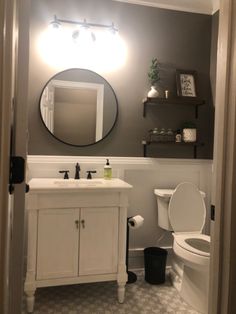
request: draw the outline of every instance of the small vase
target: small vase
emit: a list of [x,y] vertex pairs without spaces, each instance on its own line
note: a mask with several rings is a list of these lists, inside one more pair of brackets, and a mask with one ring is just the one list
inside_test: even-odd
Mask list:
[[151,86],[151,88],[147,95],[149,98],[154,98],[159,97],[159,92],[156,88],[158,87],[154,86]]

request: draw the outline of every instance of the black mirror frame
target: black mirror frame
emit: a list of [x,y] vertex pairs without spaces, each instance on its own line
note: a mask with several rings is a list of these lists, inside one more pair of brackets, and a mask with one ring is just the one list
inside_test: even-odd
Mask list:
[[[78,68],[71,68],[58,72],[49,79],[44,86],[40,95],[39,100],[39,114],[42,122],[48,133],[57,140],[62,143],[73,147],[86,147],[94,145],[101,142],[102,141],[109,136],[112,131],[114,128],[118,119],[118,102],[117,97],[114,91],[114,90],[108,81],[103,77],[97,73],[93,71],[88,69]],[[58,74],[60,74],[64,72],[70,71],[73,70],[84,70],[94,73],[106,82],[111,89],[114,95],[116,102],[116,114],[113,125],[112,126],[107,134],[100,140],[93,143],[81,145],[68,143],[60,139],[50,132],[50,131],[47,127],[43,119],[41,111],[41,100],[44,90],[50,81],[55,78]]]

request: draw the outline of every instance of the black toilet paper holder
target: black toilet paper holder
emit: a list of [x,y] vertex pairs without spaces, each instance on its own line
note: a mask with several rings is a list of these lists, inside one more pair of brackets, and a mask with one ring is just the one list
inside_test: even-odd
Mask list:
[[127,218],[127,225],[126,242],[126,269],[128,277],[127,284],[129,284],[133,283],[137,281],[137,275],[131,271],[128,270],[128,261],[129,253],[128,255],[129,251],[129,219],[133,218],[133,216]]

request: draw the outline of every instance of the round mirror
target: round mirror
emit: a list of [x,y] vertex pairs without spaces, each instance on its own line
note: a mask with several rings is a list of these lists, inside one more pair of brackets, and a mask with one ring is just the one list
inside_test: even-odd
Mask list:
[[41,94],[39,107],[42,121],[49,132],[57,139],[64,143],[75,146],[86,146],[94,144],[102,140],[110,133],[116,122],[118,113],[118,105],[116,96],[111,86],[103,77],[92,71],[84,69],[69,69],[58,73],[49,80],[45,86]]

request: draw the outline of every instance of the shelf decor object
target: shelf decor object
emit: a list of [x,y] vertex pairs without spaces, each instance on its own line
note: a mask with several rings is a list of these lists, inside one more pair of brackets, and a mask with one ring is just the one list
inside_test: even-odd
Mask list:
[[149,131],[148,138],[148,142],[174,142],[175,140],[175,135],[174,131],[171,130],[173,129],[168,128],[166,131],[164,128],[158,129],[159,128],[154,128],[154,129]]
[[198,96],[197,91],[196,78],[197,74],[196,71],[184,70],[178,70],[177,68],[176,73],[176,79],[177,91],[177,95],[183,97],[196,97]]
[[153,58],[151,62],[151,64],[148,73],[148,77],[149,81],[151,84],[151,88],[149,92],[148,93],[148,97],[158,97],[159,95],[158,87],[157,85],[161,78],[160,77],[160,64],[157,59],[158,58]]
[[183,141],[186,143],[196,142],[197,140],[197,128],[195,124],[196,123],[190,122],[186,122],[183,126]]
[[159,96],[159,92],[157,88],[157,86],[152,85],[148,93],[148,97],[158,97]]

